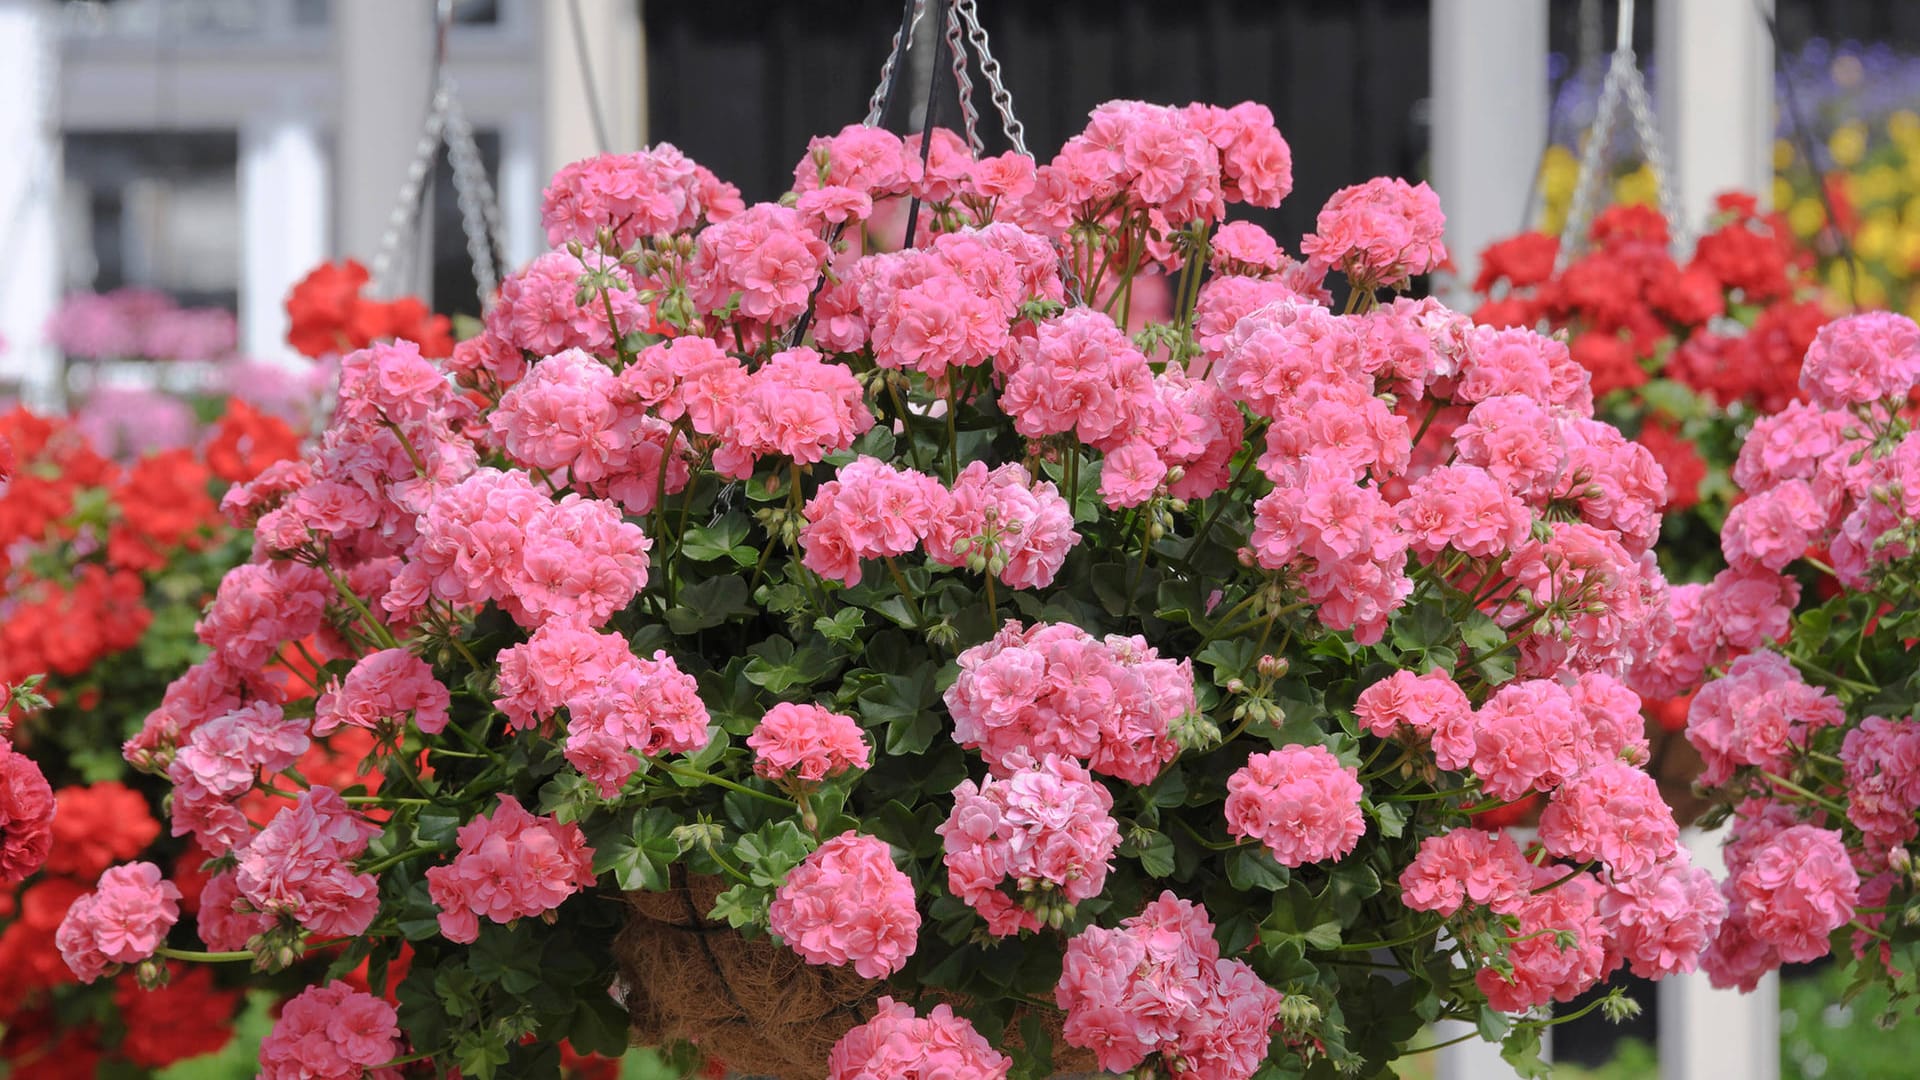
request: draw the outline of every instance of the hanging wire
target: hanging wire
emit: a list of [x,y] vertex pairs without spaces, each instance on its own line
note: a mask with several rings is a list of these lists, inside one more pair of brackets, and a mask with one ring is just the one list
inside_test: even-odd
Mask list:
[[594,129],[599,152],[603,154],[611,152],[611,141],[608,127],[599,97],[599,87],[593,71],[579,0],[568,0],[569,18],[577,61],[587,98],[591,122]]
[[498,284],[503,244],[497,201],[471,126],[458,102],[457,84],[448,70],[447,57],[452,18],[453,0],[438,0],[435,51],[430,75],[432,89],[424,129],[373,263],[372,273],[377,289],[390,290],[404,275],[396,266],[423,224],[428,188],[442,145],[446,146],[476,288],[483,310],[491,305]]
[[1674,251],[1683,251],[1687,245],[1685,224],[1681,219],[1670,182],[1670,174],[1646,86],[1632,46],[1634,0],[1620,0],[1616,40],[1582,158],[1569,213],[1562,230],[1554,269],[1563,270],[1582,240],[1595,208],[1604,160],[1620,104],[1625,102],[1643,157],[1655,178],[1657,201],[1667,221]]
[[1763,0],[1755,0],[1754,7],[1768,29],[1774,48],[1775,63],[1784,91],[1793,139],[1813,176],[1815,188],[1826,216],[1827,228],[1848,268],[1847,283],[1847,298],[1850,311],[1859,311],[1857,278],[1862,269],[1845,230],[1841,225],[1826,181],[1829,165],[1823,164],[1806,117],[1801,108],[1790,67],[1785,64],[1785,52],[1778,23]]

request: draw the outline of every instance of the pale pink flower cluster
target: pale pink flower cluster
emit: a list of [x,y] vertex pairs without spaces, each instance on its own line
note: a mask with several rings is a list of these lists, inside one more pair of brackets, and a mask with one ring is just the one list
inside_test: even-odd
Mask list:
[[1687,740],[1700,752],[1703,762],[1700,781],[1710,787],[1727,782],[1738,768],[1749,766],[1777,774],[1788,772],[1795,750],[1806,746],[1814,731],[1846,722],[1841,702],[1828,692],[1806,684],[1787,659],[1775,652],[1757,652],[1736,659],[1723,677],[1707,684],[1693,698],[1688,710]]
[[1703,962],[1716,986],[1749,985],[1761,974],[1781,964],[1811,961],[1829,953],[1829,935],[1853,919],[1861,885],[1839,832],[1810,824],[1779,825],[1769,822],[1743,843],[1730,843],[1726,851],[1729,875],[1722,887],[1730,909],[1720,937]]
[[150,862],[137,862],[110,868],[102,874],[94,891],[74,900],[56,931],[55,943],[67,966],[81,981],[89,984],[119,965],[136,964],[152,957],[180,916],[181,891]]
[[611,230],[614,243],[625,249],[646,238],[690,230],[703,219],[721,222],[742,209],[739,191],[690,159],[669,143],[660,143],[632,154],[604,154],[565,165],[554,175],[542,198],[541,217],[549,246],[560,247],[572,241],[593,247],[601,230]]
[[828,1080],[1002,1080],[1010,1074],[1011,1060],[995,1051],[966,1018],[956,1015],[946,1003],[935,1005],[926,1018],[917,1017],[910,1006],[883,995],[874,1005],[874,1017],[848,1031],[833,1047],[828,1058]]
[[[579,251],[559,250],[546,252],[504,279],[484,320],[489,351],[500,355],[513,350],[546,358],[575,348],[597,353],[610,353],[625,335],[647,329],[652,319],[648,306],[640,297],[641,284],[624,264],[593,249]],[[502,355],[490,362],[482,358],[477,365],[494,373],[498,383],[508,384],[515,365],[511,357]]]
[[1434,738],[1438,732],[1448,732],[1444,739],[1457,740],[1471,717],[1472,704],[1445,669],[1436,669],[1420,674],[1407,669],[1401,669],[1363,690],[1355,701],[1354,714],[1364,729],[1381,738],[1392,738],[1408,729],[1426,738]]
[[396,1008],[376,996],[354,990],[349,984],[336,980],[321,986],[310,987],[286,1002],[271,1032],[261,1041],[259,1060],[264,1080],[388,1080],[399,1076],[399,1070],[378,1067],[400,1056],[402,1046]]
[[602,797],[613,798],[640,766],[639,758],[702,750],[709,742],[709,714],[699,697],[697,682],[661,650],[646,660],[633,655],[626,640],[616,633],[597,633],[578,620],[557,620],[543,625],[526,641],[502,650],[498,657],[500,696],[495,702],[515,729],[545,725],[563,705],[569,715],[564,753],[569,763],[594,782]]
[[1540,818],[1539,833],[1542,844],[1551,855],[1577,862],[1597,860],[1609,867],[1616,879],[1636,877],[1673,858],[1678,850],[1678,826],[1652,775],[1623,761],[1606,761],[1592,767],[1558,788]]
[[425,662],[401,647],[373,652],[358,660],[343,681],[334,680],[316,702],[312,734],[323,737],[343,726],[351,726],[395,736],[409,716],[420,733],[433,734],[444,730],[449,718],[450,693]]
[[[1550,865],[1531,868],[1531,887],[1510,901],[1503,912],[1518,921],[1506,954],[1510,975],[1490,966],[1480,968],[1474,980],[1492,1008],[1505,1012],[1519,1012],[1554,1001],[1568,1002],[1598,982],[1608,968],[1606,928],[1599,916],[1599,904],[1607,889],[1591,873],[1579,872],[1569,876],[1567,867]],[[1556,936],[1570,933],[1572,941],[1563,948]],[[1531,889],[1553,885],[1537,893]]]
[[770,928],[785,944],[809,963],[838,966],[852,965],[861,977],[881,979],[900,970],[915,951],[920,924],[912,881],[894,865],[888,844],[869,836],[848,832],[825,842],[789,873],[770,906]]
[[718,311],[737,303],[737,317],[757,323],[773,325],[788,323],[805,311],[812,290],[830,253],[825,242],[798,210],[762,202],[701,231],[689,273],[690,297],[704,311]]
[[502,793],[492,817],[476,816],[457,831],[458,850],[450,864],[426,870],[429,895],[440,911],[438,920],[442,935],[452,942],[471,943],[478,938],[480,915],[500,925],[519,918],[540,916],[560,906],[571,895],[594,884],[593,855],[578,825],[531,814],[513,796]]
[[1443,240],[1445,221],[1438,198],[1424,182],[1413,186],[1398,178],[1381,177],[1337,191],[1318,214],[1315,233],[1302,238],[1301,252],[1345,272],[1359,288],[1404,285],[1411,276],[1429,273],[1446,262],[1449,256]]
[[247,949],[251,940],[271,928],[274,921],[272,917],[256,911],[239,891],[234,870],[228,869],[213,875],[203,887],[195,916],[196,926],[202,941],[211,951],[239,951]]
[[1552,791],[1593,767],[1623,757],[1637,761],[1645,759],[1646,745],[1638,697],[1608,675],[1591,671],[1570,686],[1547,680],[1517,680],[1501,686],[1464,724],[1436,729],[1432,738],[1436,761],[1444,769],[1471,769],[1486,793],[1500,799],[1516,800],[1532,791]]
[[1265,1061],[1272,1026],[1278,1018],[1283,998],[1242,961],[1222,958],[1205,909],[1167,892],[1113,930],[1091,925],[1068,943],[1054,1003],[1067,1013],[1064,1034],[1067,1043],[1093,1051],[1104,1071],[1128,1072],[1156,1054],[1170,1074],[1205,1080],[1248,1080]]
[[1848,820],[1862,831],[1867,846],[1883,850],[1906,844],[1920,834],[1920,820],[1916,820],[1916,810],[1920,810],[1920,719],[1893,720],[1871,715],[1845,735],[1839,756],[1846,770]]
[[304,720],[286,717],[279,706],[258,702],[233,710],[194,726],[164,771],[174,787],[170,811],[174,836],[192,834],[200,845],[214,855],[224,854],[245,843],[252,835],[248,820],[236,803],[253,788],[259,775],[271,775],[292,766],[311,745]]
[[1192,661],[1164,659],[1140,637],[1109,636],[1103,641],[1072,625],[1039,623],[1024,629],[1011,619],[993,638],[960,654],[958,676],[944,697],[954,721],[954,739],[964,747],[978,750],[991,768],[1004,774],[1026,755],[1058,754],[1085,763],[1091,770],[1135,784],[1148,784],[1179,751],[1168,730],[1172,721],[1196,710]]
[[1043,589],[1052,583],[1070,551],[1081,539],[1074,529],[1071,508],[1051,481],[1035,481],[1023,465],[1013,463],[990,469],[984,462],[973,461],[960,471],[942,503],[935,508],[926,538],[926,553],[938,564],[989,573],[1012,588]]
[[684,489],[690,476],[684,441],[673,440],[672,424],[646,412],[645,389],[634,384],[650,370],[636,364],[618,375],[597,357],[574,348],[534,363],[528,376],[511,387],[487,419],[492,430],[501,437],[506,453],[519,464],[543,471],[552,483],[570,485],[598,497],[614,499],[633,514],[651,513],[662,491],[672,495]]
[[1230,835],[1260,840],[1281,865],[1291,867],[1341,858],[1353,850],[1366,828],[1360,804],[1363,792],[1356,769],[1343,764],[1325,746],[1291,746],[1251,756],[1247,764],[1229,776],[1224,811]]
[[915,371],[935,380],[945,378],[951,369],[976,367],[1009,348],[1013,320],[1028,299],[1064,299],[1064,291],[1051,245],[1014,225],[996,222],[982,228],[938,235],[928,247],[860,260],[846,289],[857,305],[838,320],[816,332],[834,348],[851,351],[870,340],[876,365]]
[[1879,402],[1904,400],[1920,379],[1920,325],[1903,315],[1878,310],[1835,320],[1820,327],[1802,362],[1800,388],[1816,406],[1838,410]]
[[307,637],[319,629],[326,604],[335,597],[334,589],[320,569],[277,561],[270,564],[247,564],[233,569],[221,580],[213,599],[195,627],[198,636],[225,664],[238,669],[257,669],[268,663],[285,643]]
[[949,497],[939,481],[915,470],[899,468],[863,455],[841,468],[831,480],[824,482],[804,507],[805,524],[799,534],[804,566],[818,574],[853,587],[861,582],[861,560],[897,556],[915,550],[931,531],[936,517],[945,510]]
[[534,629],[552,619],[579,618],[597,626],[628,605],[646,584],[650,541],[637,525],[627,522],[612,504],[571,493],[557,500],[537,487],[526,473],[485,468],[440,492],[419,516],[419,532],[403,568],[383,601],[387,610],[398,614],[415,612],[434,599],[465,608],[495,602],[525,628]]
[[754,772],[767,779],[817,783],[840,775],[852,769],[866,769],[870,763],[870,749],[859,724],[853,717],[833,712],[818,705],[781,702],[769,709],[745,741],[755,755]]
[[1500,912],[1509,911],[1532,887],[1532,869],[1518,845],[1507,832],[1463,827],[1423,839],[1415,856],[1400,873],[1401,901],[1410,910],[1435,912],[1451,918],[1467,901]]
[[216,654],[188,668],[166,688],[160,706],[147,717],[140,732],[123,744],[123,754],[129,762],[149,771],[164,772],[178,744],[201,724],[232,712],[251,702],[277,704],[285,698],[281,688],[257,669],[237,668],[223,661]]
[[1634,877],[1613,876],[1600,900],[1599,913],[1611,936],[1609,970],[1624,960],[1636,976],[1652,979],[1691,972],[1700,966],[1727,914],[1727,903],[1708,871],[1692,865],[1690,855],[1682,848],[1673,859]]
[[321,937],[353,937],[365,931],[379,911],[379,881],[374,875],[356,872],[351,864],[364,853],[371,838],[380,834],[380,828],[352,810],[334,789],[316,786],[302,793],[294,806],[282,810],[241,849],[233,883],[254,910],[288,923],[295,923]]
[[847,449],[874,424],[873,416],[864,403],[862,390],[850,367],[827,361],[812,348],[800,347],[775,353],[769,361],[752,372],[733,407],[732,416],[713,459],[715,470],[737,480],[750,476],[757,458],[776,454],[802,466],[820,462],[826,454]]
[[943,838],[949,889],[984,918],[989,933],[1001,936],[1042,929],[1042,920],[1019,899],[1038,890],[1056,890],[1071,904],[1099,896],[1121,835],[1112,813],[1113,796],[1073,759],[1047,753],[1036,762],[1025,762],[1003,777],[988,776],[977,784],[967,779],[954,789],[954,806],[945,823],[935,830]]

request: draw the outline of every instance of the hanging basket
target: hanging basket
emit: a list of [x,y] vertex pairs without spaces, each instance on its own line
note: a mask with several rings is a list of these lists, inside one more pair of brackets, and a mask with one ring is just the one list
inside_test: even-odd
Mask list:
[[[891,990],[883,981],[861,978],[850,969],[809,964],[770,937],[748,939],[726,924],[705,917],[728,883],[722,878],[688,874],[676,866],[672,887],[665,892],[627,892],[627,922],[614,944],[635,1045],[660,1045],[685,1039],[739,1073],[788,1080],[816,1080],[826,1074],[830,1049],[851,1028],[872,1018],[876,999]],[[1097,1067],[1093,1053],[1062,1042],[1063,1014],[1051,1009],[1039,1011],[1061,1075],[1083,1074]],[[1016,1049],[1023,1015],[1015,1014],[1003,1049]],[[913,988],[891,988],[892,995],[906,1001],[923,996]],[[935,995],[958,1010],[967,1003],[958,995]]]

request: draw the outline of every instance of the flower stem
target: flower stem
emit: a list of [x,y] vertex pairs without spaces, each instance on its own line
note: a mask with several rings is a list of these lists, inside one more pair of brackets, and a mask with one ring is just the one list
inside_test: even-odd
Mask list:
[[798,809],[798,804],[791,800],[752,788],[734,781],[682,765],[662,761],[658,763],[662,769],[676,776],[711,784],[792,809]]

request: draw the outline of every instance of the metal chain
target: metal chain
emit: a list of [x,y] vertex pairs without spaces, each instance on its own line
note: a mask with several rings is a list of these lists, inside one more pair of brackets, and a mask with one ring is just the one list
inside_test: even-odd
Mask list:
[[[862,126],[873,127],[880,124],[888,91],[897,75],[897,63],[906,50],[902,45],[902,33],[897,29],[892,37],[887,57],[882,66],[879,81],[870,97],[868,112]],[[907,47],[910,48],[914,29],[924,14],[926,0],[916,0],[910,24],[907,30]]]
[[450,87],[450,100],[446,129],[446,139],[456,195],[477,289],[483,310],[491,306],[498,286],[497,270],[498,258],[504,252],[497,203],[471,127]]
[[968,27],[969,38],[978,57],[980,70],[991,91],[991,101],[1000,116],[1005,134],[1014,150],[1024,156],[1032,156],[1025,143],[1023,126],[1013,112],[1011,95],[1004,83],[999,62],[992,54],[987,33],[979,18],[975,0],[956,0],[955,8]]
[[1621,0],[1615,48],[1604,79],[1595,115],[1583,152],[1571,204],[1562,230],[1555,266],[1556,271],[1563,270],[1582,241],[1594,212],[1606,150],[1610,144],[1619,106],[1624,98],[1641,152],[1654,176],[1658,205],[1669,226],[1669,236],[1676,252],[1685,250],[1685,229],[1678,212],[1656,120],[1632,44],[1634,0]]
[[412,238],[422,191],[435,163],[442,138],[450,95],[443,82],[435,93],[423,132],[373,261],[372,278],[377,291],[391,287],[395,261],[403,240]]
[[968,62],[963,27],[957,4],[949,4],[946,13],[945,34],[951,55],[952,66],[962,118],[962,123],[967,142],[974,157],[981,157],[985,148],[978,132],[978,114],[972,99],[973,85],[968,73]]

